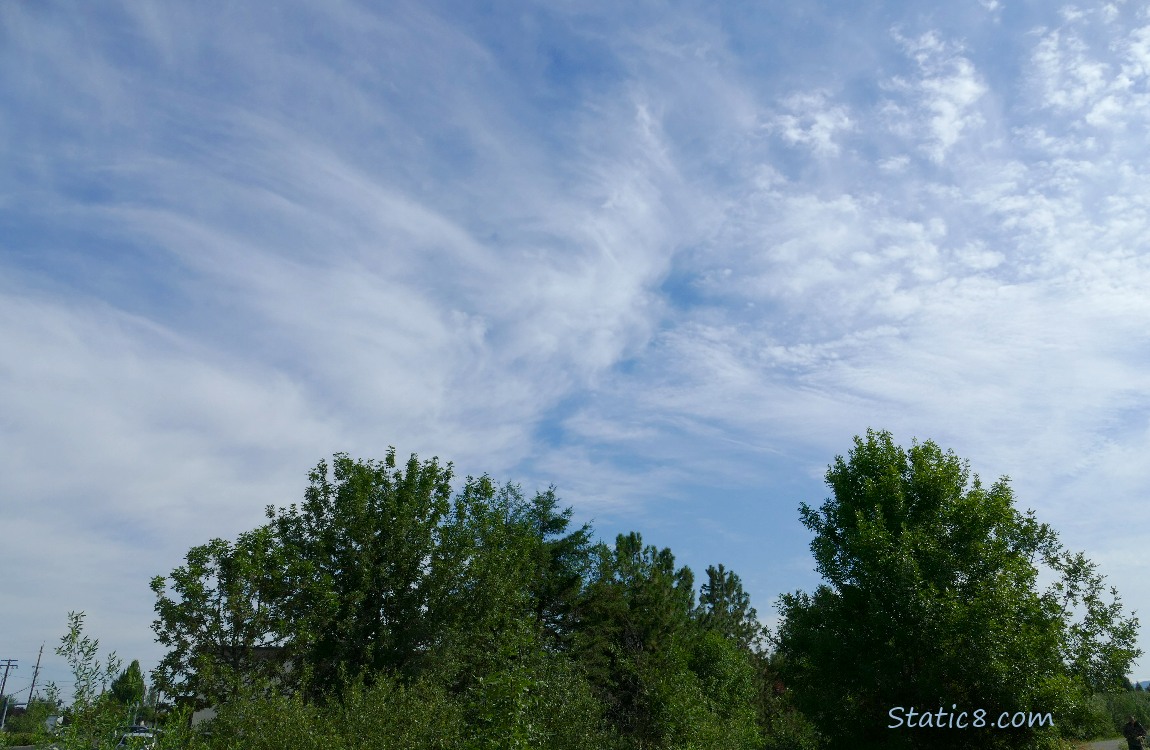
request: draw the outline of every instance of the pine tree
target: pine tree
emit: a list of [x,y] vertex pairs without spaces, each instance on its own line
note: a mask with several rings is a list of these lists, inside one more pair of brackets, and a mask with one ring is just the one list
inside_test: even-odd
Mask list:
[[138,660],[133,660],[129,666],[117,677],[112,682],[110,688],[112,695],[117,701],[126,706],[141,706],[145,695],[145,686],[143,674]]

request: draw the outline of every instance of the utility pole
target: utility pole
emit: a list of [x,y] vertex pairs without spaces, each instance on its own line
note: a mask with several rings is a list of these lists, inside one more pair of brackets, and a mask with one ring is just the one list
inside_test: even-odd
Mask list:
[[4,668],[4,675],[0,683],[0,696],[4,696],[4,707],[3,712],[0,716],[0,730],[4,725],[9,701],[5,693],[6,683],[7,677],[10,669],[18,669],[17,659],[4,659],[2,665]]
[[38,654],[37,660],[32,680],[32,684],[29,690],[28,706],[30,707],[30,703],[34,696],[34,689],[38,674],[44,644],[42,644]]
[[17,666],[18,659],[4,659],[0,665],[4,667],[4,675],[0,683],[0,695],[5,695],[6,680],[10,669],[18,669],[18,664]]

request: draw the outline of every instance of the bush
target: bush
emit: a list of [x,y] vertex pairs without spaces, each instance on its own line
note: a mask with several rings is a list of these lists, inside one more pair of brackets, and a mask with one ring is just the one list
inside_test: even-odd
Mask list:
[[461,734],[461,724],[458,707],[452,705],[441,691],[420,682],[408,688],[386,679],[370,687],[354,686],[347,691],[343,700],[324,707],[305,703],[299,696],[241,696],[219,707],[217,716],[206,725],[207,736],[200,741],[210,750],[229,750],[239,743],[247,750],[428,750],[458,747]]
[[35,732],[21,731],[5,731],[0,736],[0,743],[8,747],[15,747],[35,745],[42,736]]
[[1099,706],[1099,711],[1108,722],[1104,729],[1105,736],[1119,736],[1129,716],[1133,715],[1145,727],[1150,721],[1150,693],[1134,691],[1123,691],[1096,696],[1096,701]]

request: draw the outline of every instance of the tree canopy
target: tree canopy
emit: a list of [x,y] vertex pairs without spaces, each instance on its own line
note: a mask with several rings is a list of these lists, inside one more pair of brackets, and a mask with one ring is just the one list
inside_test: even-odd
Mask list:
[[183,564],[166,576],[156,576],[150,584],[156,597],[154,629],[158,642],[168,650],[152,675],[156,687],[170,697],[202,703],[213,702],[238,695],[242,686],[254,683],[268,684],[282,681],[285,639],[282,611],[288,592],[282,546],[267,526],[241,534],[234,543],[218,538],[190,549]]
[[268,523],[230,542],[218,539],[189,550],[185,564],[154,580],[157,638],[169,650],[154,679],[172,697],[221,707],[226,724],[228,705],[285,698],[338,711],[379,700],[403,702],[418,694],[440,706],[468,747],[753,748],[762,743],[755,700],[764,677],[759,656],[761,626],[737,575],[722,566],[711,567],[697,607],[694,573],[675,563],[671,551],[644,544],[638,533],[620,535],[614,547],[592,543],[590,526],[571,527],[572,509],[562,507],[553,487],[528,497],[514,484],[498,485],[486,476],[466,478],[455,492],[452,465],[413,456],[401,464],[392,448],[381,461],[359,460],[340,454],[312,469],[302,503],[268,510]]
[[[596,544],[590,525],[575,526],[553,487],[530,495],[483,475],[454,484],[453,466],[431,458],[357,460],[340,453],[311,470],[302,503],[268,509],[268,523],[231,541],[218,539],[190,549],[183,565],[154,581],[157,638],[169,651],[152,679],[169,697],[217,707],[220,744],[239,733],[279,750],[329,738],[333,746],[361,746],[347,720],[372,727],[374,747],[399,747],[807,750],[827,741],[866,747],[1034,747],[1084,730],[1096,717],[1091,693],[1122,686],[1133,657],[1137,623],[1084,554],[1067,552],[1052,529],[1018,508],[1006,478],[985,487],[966,462],[928,441],[903,450],[886,432],[870,432],[826,471],[831,495],[821,506],[799,508],[823,585],[781,597],[779,629],[772,636],[763,626],[739,575],[722,565],[710,565],[701,581],[670,552],[631,532]],[[933,729],[942,710],[1050,714],[1056,727]],[[907,711],[931,712],[931,730],[909,725]],[[254,720],[268,736],[259,740],[242,728]],[[896,708],[903,724],[892,728]]]
[[[896,725],[896,707],[924,712],[985,710],[994,720],[1004,712],[1050,712],[1055,723],[1079,721],[1091,691],[1119,687],[1137,651],[1134,644],[1138,620],[1124,613],[1120,602],[1085,556],[1065,551],[1054,531],[1031,513],[1017,510],[1007,477],[986,488],[965,461],[928,440],[903,450],[888,432],[870,432],[856,440],[848,458],[836,457],[825,476],[833,495],[818,508],[801,505],[802,523],[815,534],[810,547],[824,582],[811,594],[799,592],[782,596],[778,646],[800,706],[828,737],[870,747],[1030,747],[1056,732],[1048,728],[932,730]],[[1043,569],[1055,581],[1044,589],[1039,582]]]

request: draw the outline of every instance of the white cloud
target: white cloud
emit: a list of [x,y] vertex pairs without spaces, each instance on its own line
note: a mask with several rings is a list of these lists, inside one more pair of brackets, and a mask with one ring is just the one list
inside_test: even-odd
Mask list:
[[838,139],[842,133],[849,132],[854,126],[846,107],[830,103],[827,92],[816,91],[812,92],[791,94],[780,101],[785,113],[776,115],[767,125],[768,129],[779,133],[787,143],[808,146],[817,156],[836,156],[840,150]]
[[1048,33],[1036,47],[1032,60],[1044,98],[1044,105],[1056,110],[1080,110],[1094,103],[1108,87],[1108,83],[1111,73],[1108,64],[1090,58],[1085,44],[1075,36],[1055,30]]
[[922,139],[921,147],[934,163],[941,163],[963,135],[983,124],[984,119],[978,105],[988,90],[986,83],[962,48],[946,43],[936,32],[929,32],[915,38],[906,38],[896,31],[893,35],[906,52],[916,62],[917,69],[915,77],[895,77],[885,83],[889,91],[903,95],[907,103],[887,102],[886,109],[893,131],[912,138],[922,131],[930,136]]
[[897,173],[905,171],[910,163],[910,158],[905,155],[899,155],[881,160],[877,165],[883,172]]
[[[1134,459],[1146,445],[1144,354],[1150,211],[1140,126],[1150,33],[1112,18],[1108,36],[1087,33],[1100,14],[1069,18],[1036,9],[1029,35],[996,2],[983,2],[962,30],[861,36],[826,27],[827,40],[797,39],[794,17],[752,29],[678,10],[647,19],[639,10],[527,7],[491,23],[403,3],[381,16],[346,2],[321,19],[305,6],[212,13],[125,7],[139,34],[127,41],[93,17],[60,22],[5,5],[0,63],[19,58],[29,78],[1,85],[0,127],[19,146],[1,155],[0,209],[25,231],[1,239],[0,339],[0,464],[29,510],[19,528],[64,541],[45,574],[61,598],[87,605],[106,584],[64,575],[89,559],[123,574],[145,536],[147,575],[165,571],[190,544],[256,524],[263,504],[297,499],[306,467],[335,449],[378,456],[389,443],[540,487],[552,482],[583,513],[638,527],[713,524],[736,493],[763,495],[750,514],[765,524],[794,526],[794,504],[817,493],[824,464],[869,425],[953,446],[986,475],[1015,474],[1021,498],[1096,548],[1150,485],[1149,473]],[[24,586],[19,593],[40,618],[50,607]],[[1099,507],[1088,519],[1074,510],[1086,497]]]
[[1107,18],[1107,34],[1111,37],[1107,45],[1089,44],[1083,38],[1091,29],[1079,27],[1084,21],[1082,16],[1074,16],[1065,27],[1045,32],[1036,46],[1031,60],[1033,81],[1041,96],[1041,107],[1071,116],[1073,126],[1088,125],[1096,129],[1116,129],[1129,122],[1142,120],[1150,104],[1145,88],[1150,57],[1150,26],[1126,29],[1113,23],[1113,17]]

